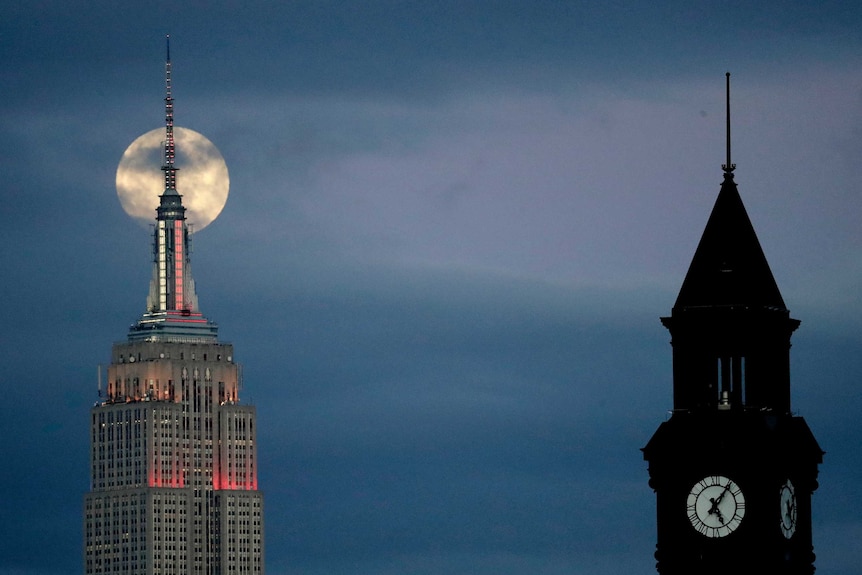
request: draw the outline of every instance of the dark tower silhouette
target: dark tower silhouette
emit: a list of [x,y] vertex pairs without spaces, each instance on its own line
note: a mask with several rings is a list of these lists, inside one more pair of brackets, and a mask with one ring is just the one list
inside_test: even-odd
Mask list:
[[728,72],[727,157],[721,189],[670,316],[660,319],[670,332],[673,351],[673,413],[659,428],[643,450],[657,502],[657,571],[663,575],[727,573],[731,569],[746,573],[807,574],[814,573],[811,522],[811,499],[823,453],[803,418],[791,414],[789,361],[790,337],[801,323],[790,316],[738,192],[730,159],[729,76]]

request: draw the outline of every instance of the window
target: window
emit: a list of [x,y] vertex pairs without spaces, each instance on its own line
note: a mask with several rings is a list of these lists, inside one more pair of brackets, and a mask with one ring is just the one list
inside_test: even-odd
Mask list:
[[745,356],[721,356],[718,361],[719,373],[719,391],[718,404],[720,409],[727,409],[733,406],[744,406],[745,367]]

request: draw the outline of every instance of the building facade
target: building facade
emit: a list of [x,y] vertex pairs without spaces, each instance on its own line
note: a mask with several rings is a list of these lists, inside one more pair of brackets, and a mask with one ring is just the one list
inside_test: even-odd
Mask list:
[[164,161],[165,189],[157,209],[153,237],[153,273],[145,313],[130,329],[126,341],[113,345],[105,392],[90,413],[91,485],[84,502],[84,571],[87,575],[232,574],[264,574],[263,496],[258,487],[255,407],[240,403],[241,369],[234,359],[233,345],[218,341],[217,326],[200,313],[190,266],[188,229],[174,165],[173,113],[170,52],[166,64],[166,131]]

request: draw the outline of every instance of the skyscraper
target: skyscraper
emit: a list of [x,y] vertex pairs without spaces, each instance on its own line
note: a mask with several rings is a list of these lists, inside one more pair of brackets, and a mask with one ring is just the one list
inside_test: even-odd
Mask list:
[[153,240],[153,273],[144,314],[130,329],[126,341],[113,345],[105,393],[91,411],[91,487],[84,500],[84,570],[86,574],[263,574],[263,495],[258,489],[255,407],[239,403],[241,372],[234,359],[233,346],[218,340],[217,326],[200,313],[190,266],[189,235],[182,198],[177,189],[177,170],[174,164],[173,108],[169,45],[166,60],[164,171],[165,188],[156,212]]

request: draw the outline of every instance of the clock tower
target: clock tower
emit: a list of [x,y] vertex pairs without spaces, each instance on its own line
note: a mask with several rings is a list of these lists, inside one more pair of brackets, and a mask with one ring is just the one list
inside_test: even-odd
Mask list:
[[643,451],[657,500],[657,571],[663,575],[726,573],[730,570],[776,574],[810,574],[814,573],[811,502],[823,453],[804,419],[791,413],[789,365],[790,338],[801,322],[791,318],[737,190],[730,155],[729,77],[728,73],[727,163],[723,165],[724,181],[670,316],[660,319],[670,333],[673,352],[673,408],[671,417],[661,424]]

